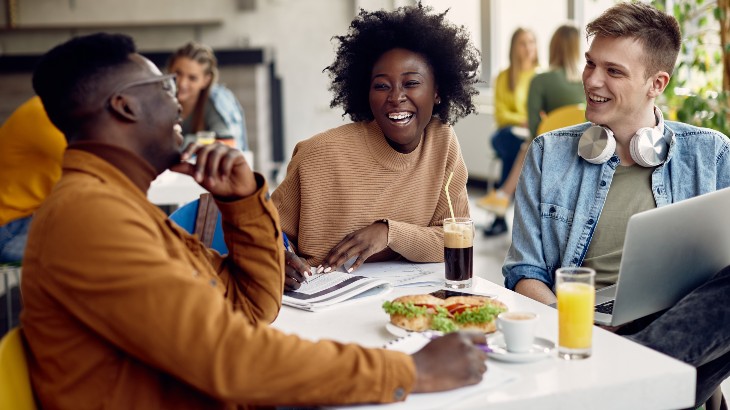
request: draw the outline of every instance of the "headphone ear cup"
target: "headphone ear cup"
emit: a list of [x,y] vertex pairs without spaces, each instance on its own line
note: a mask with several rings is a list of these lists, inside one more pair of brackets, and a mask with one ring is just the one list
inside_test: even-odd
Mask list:
[[641,128],[630,141],[630,154],[633,160],[638,164],[644,167],[654,167],[660,165],[667,158],[668,145],[664,140],[661,132],[656,128]]
[[578,153],[580,157],[593,164],[602,164],[608,161],[614,153],[616,149],[616,142],[614,137],[612,131],[604,127],[598,126],[592,126],[583,133],[579,141],[578,148]]

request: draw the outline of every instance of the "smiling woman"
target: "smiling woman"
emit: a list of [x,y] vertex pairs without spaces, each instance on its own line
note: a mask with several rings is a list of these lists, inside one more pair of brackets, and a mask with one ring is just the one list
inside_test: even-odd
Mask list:
[[446,20],[445,16],[419,4],[391,11],[362,12],[352,21],[348,34],[334,37],[340,41],[335,60],[326,70],[331,77],[332,107],[341,106],[354,122],[322,133],[299,143],[295,148],[285,179],[272,196],[279,211],[282,228],[295,246],[295,253],[288,253],[287,288],[298,288],[296,271],[309,273],[309,263],[322,273],[346,265],[351,272],[367,261],[402,259],[419,262],[443,262],[442,219],[451,216],[444,187],[449,175],[454,174],[449,189],[455,216],[468,216],[468,202],[466,190],[467,171],[451,124],[474,110],[479,53],[472,44],[466,31]]

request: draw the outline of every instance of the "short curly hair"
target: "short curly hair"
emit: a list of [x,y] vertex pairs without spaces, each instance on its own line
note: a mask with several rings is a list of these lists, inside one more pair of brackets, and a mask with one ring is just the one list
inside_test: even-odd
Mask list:
[[431,13],[433,9],[419,3],[414,6],[403,7],[391,12],[381,10],[371,12],[362,10],[352,22],[347,35],[332,37],[340,42],[334,62],[323,71],[328,71],[331,81],[330,90],[334,95],[329,107],[343,106],[345,112],[342,116],[349,115],[352,121],[369,121],[375,119],[369,104],[369,93],[371,72],[376,60],[386,52],[395,48],[403,48],[423,55],[433,69],[441,104],[434,106],[434,112],[443,123],[453,123],[476,110],[472,97],[478,93],[475,86],[478,80],[480,53],[473,45],[465,28],[456,26],[444,18],[447,11],[440,14]]

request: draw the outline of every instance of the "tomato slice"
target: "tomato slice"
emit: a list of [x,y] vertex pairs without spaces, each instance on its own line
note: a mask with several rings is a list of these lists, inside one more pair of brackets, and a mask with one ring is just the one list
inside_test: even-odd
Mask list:
[[423,307],[428,308],[426,309],[431,309],[435,311],[436,309],[436,305],[426,304],[414,304],[414,306]]
[[471,307],[468,305],[461,303],[457,303],[453,305],[451,305],[446,307],[450,314],[454,315],[460,313],[461,313]]

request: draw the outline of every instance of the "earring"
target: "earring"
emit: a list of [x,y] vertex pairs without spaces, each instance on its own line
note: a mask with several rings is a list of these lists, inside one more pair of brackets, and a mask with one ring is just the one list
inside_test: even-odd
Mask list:
[[440,105],[441,101],[441,100],[442,99],[438,98],[435,103],[436,105]]

